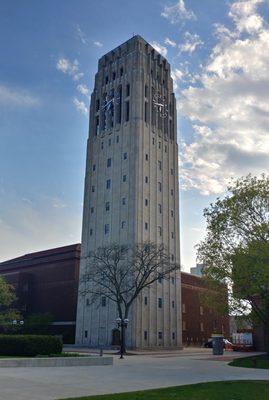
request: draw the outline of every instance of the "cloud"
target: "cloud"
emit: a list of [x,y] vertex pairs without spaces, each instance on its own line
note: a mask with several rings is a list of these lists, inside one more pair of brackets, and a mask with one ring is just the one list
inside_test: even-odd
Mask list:
[[57,70],[58,70],[70,76],[71,76],[74,81],[78,81],[80,79],[84,76],[84,73],[80,72],[79,69],[79,63],[77,59],[76,59],[72,62],[66,58],[60,58],[57,62],[56,66]]
[[156,41],[151,42],[153,43],[149,43],[153,46],[151,47],[154,47],[156,51],[160,53],[162,56],[166,57],[167,53],[167,48]]
[[78,38],[81,42],[84,45],[88,45],[89,43],[89,42],[85,34],[82,30],[79,24],[77,24],[76,27],[76,34]]
[[29,108],[33,107],[37,107],[40,103],[39,99],[27,91],[23,89],[13,88],[7,87],[9,86],[0,85],[0,105],[7,106],[13,106]]
[[86,85],[80,84],[77,87],[77,89],[81,94],[86,96],[89,97],[89,90]]
[[94,46],[101,48],[102,46],[103,48],[103,43],[102,43],[99,41],[95,41],[93,42]]
[[184,36],[185,42],[179,46],[181,52],[193,53],[197,48],[203,44],[203,42],[197,34],[192,34],[189,32],[185,32]]
[[73,103],[78,111],[85,115],[88,115],[88,109],[86,105],[83,101],[79,101],[76,97],[73,99]]
[[[203,68],[197,84],[190,86],[182,91],[182,100],[179,106],[179,113],[185,116],[192,122],[194,130],[194,140],[190,143],[181,142],[181,150],[182,186],[186,189],[195,188],[203,194],[217,194],[223,192],[230,178],[245,175],[250,172],[256,175],[269,170],[269,135],[268,131],[269,121],[269,28],[257,12],[257,7],[262,1],[236,1],[231,5],[229,15],[234,23],[234,29],[230,30],[221,25],[214,26],[218,33],[218,42],[212,50],[207,62]],[[249,21],[260,21],[255,25]]]
[[173,24],[177,23],[181,20],[196,20],[196,17],[192,10],[187,10],[185,5],[184,0],[179,0],[177,3],[171,6],[166,5],[161,15],[162,16],[166,18]]
[[165,44],[169,45],[173,47],[176,47],[176,42],[168,38],[165,39]]

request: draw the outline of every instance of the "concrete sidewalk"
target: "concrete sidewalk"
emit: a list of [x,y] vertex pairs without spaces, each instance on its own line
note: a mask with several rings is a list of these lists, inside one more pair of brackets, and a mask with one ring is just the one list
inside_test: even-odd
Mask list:
[[51,400],[88,395],[122,392],[189,384],[209,381],[232,380],[268,380],[269,385],[269,370],[260,370],[232,367],[228,366],[226,359],[216,358],[212,359],[211,351],[205,352],[173,355],[162,352],[157,352],[152,355],[132,355],[120,361],[119,356],[114,356],[114,366],[108,366],[45,368],[0,368],[0,374],[1,400]]

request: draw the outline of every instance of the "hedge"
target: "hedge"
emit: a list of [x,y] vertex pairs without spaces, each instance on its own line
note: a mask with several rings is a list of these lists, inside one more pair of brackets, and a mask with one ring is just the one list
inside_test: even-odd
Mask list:
[[11,356],[34,356],[38,355],[61,354],[63,345],[62,342],[58,337],[46,335],[0,335],[0,355]]

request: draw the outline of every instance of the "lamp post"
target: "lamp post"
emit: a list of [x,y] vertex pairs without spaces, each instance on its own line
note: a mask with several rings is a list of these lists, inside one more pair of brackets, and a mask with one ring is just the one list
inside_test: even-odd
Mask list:
[[22,320],[12,320],[12,321],[11,323],[13,328],[12,331],[15,332],[15,328],[18,324],[19,325],[22,327],[24,325],[24,321]]
[[117,327],[121,329],[121,333],[120,350],[120,359],[122,359],[124,358],[123,355],[125,351],[125,329],[127,328],[129,321],[126,317],[125,319],[119,317],[116,319]]

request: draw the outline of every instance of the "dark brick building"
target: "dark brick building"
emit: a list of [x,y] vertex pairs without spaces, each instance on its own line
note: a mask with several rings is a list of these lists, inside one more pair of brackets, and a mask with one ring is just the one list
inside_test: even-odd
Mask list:
[[186,345],[200,345],[210,338],[213,332],[222,333],[225,338],[229,338],[230,334],[229,329],[229,317],[224,317],[219,315],[215,312],[204,307],[201,302],[201,294],[207,289],[203,281],[200,277],[187,273],[181,272],[182,294],[182,327],[183,343]]
[[[24,316],[37,313],[52,313],[54,320],[51,332],[63,335],[65,342],[73,342],[75,330],[76,312],[80,254],[80,244],[73,245],[32,253],[0,263],[0,275],[4,276],[7,281],[15,287],[18,299],[17,307]],[[229,320],[203,308],[200,299],[200,293],[206,289],[200,277],[182,272],[182,304],[183,338],[184,345],[200,345],[209,338],[215,329],[222,333],[229,338]]]

